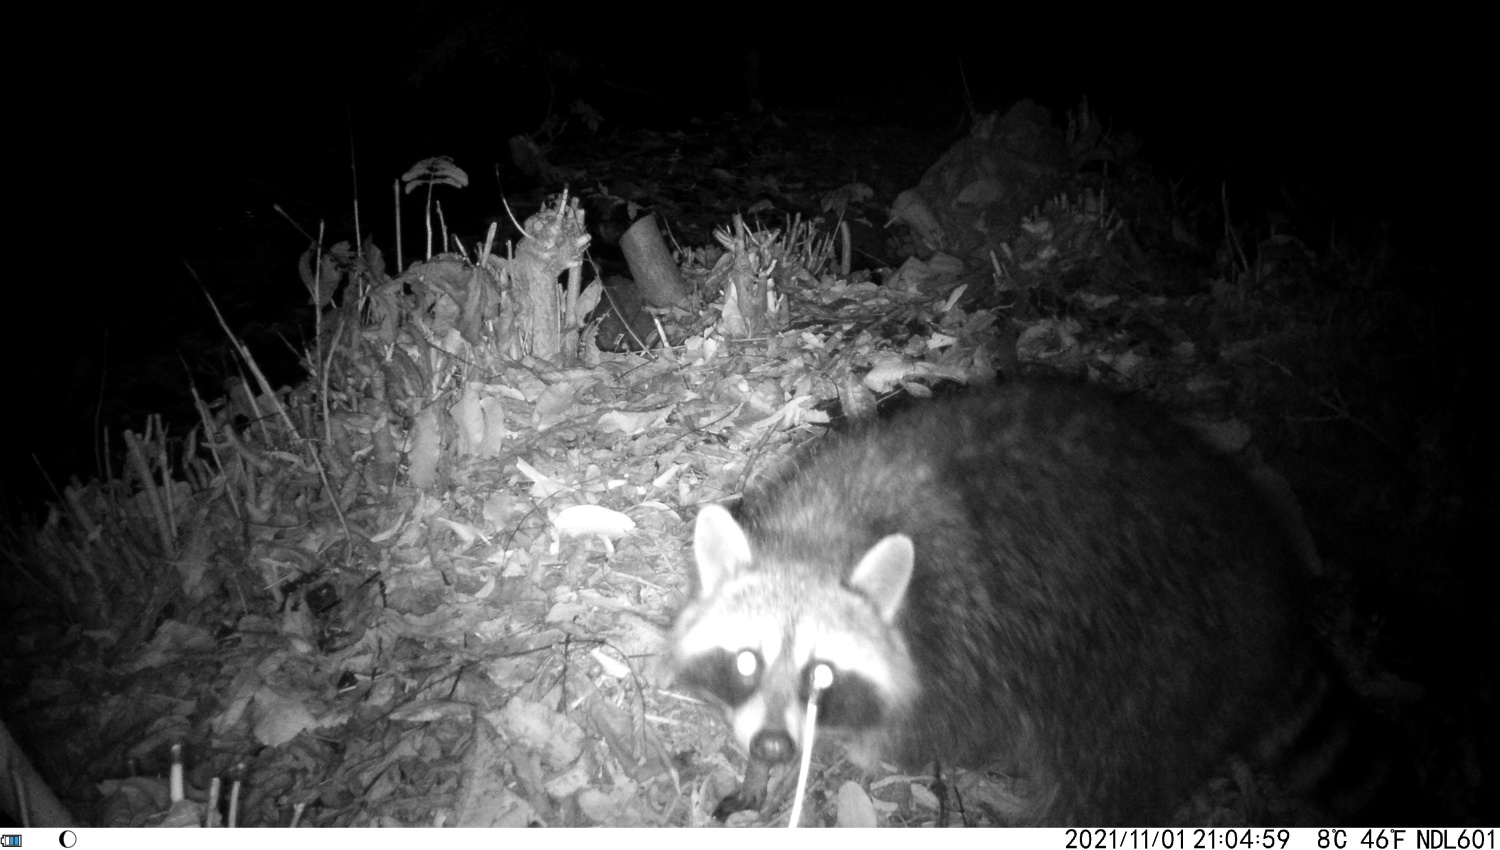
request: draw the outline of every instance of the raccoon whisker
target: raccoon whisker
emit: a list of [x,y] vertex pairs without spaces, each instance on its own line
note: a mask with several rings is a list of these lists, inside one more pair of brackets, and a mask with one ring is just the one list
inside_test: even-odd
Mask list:
[[833,684],[833,669],[826,664],[818,664],[813,668],[802,736],[801,759],[793,804],[788,825],[789,829],[799,827],[810,767],[812,750],[815,744],[815,729],[819,696]]

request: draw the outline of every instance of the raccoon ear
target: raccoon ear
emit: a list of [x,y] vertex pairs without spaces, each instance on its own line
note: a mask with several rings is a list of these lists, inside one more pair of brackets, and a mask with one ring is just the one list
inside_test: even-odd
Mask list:
[[750,544],[743,530],[726,509],[716,504],[709,504],[700,509],[695,522],[694,553],[698,574],[699,596],[709,596],[726,579],[748,567],[751,562]]
[[912,540],[904,534],[892,534],[878,541],[861,559],[850,576],[849,583],[852,588],[866,595],[876,606],[883,620],[888,623],[892,622],[905,594],[912,573],[914,561],[914,548]]

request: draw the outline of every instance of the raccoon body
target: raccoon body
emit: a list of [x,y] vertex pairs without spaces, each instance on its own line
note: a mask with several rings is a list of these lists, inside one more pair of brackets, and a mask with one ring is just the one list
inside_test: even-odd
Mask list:
[[791,760],[798,750],[812,666],[825,662],[836,675],[819,700],[819,733],[843,738],[858,761],[976,766],[1002,762],[1031,788],[1020,824],[1162,824],[1232,754],[1287,763],[1299,789],[1313,789],[1343,747],[1322,745],[1329,737],[1322,708],[1344,694],[1303,629],[1299,558],[1275,515],[1233,465],[1151,410],[1127,409],[1091,391],[1052,385],[1021,385],[922,407],[849,436],[833,437],[782,479],[744,502],[737,520],[721,507],[704,507],[695,528],[696,587],[672,632],[678,681],[720,702],[751,762],[740,803],[755,805],[767,765]]

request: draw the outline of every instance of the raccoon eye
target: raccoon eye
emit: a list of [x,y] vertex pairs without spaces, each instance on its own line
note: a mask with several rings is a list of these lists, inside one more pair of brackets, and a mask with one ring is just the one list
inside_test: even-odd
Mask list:
[[751,650],[746,649],[741,651],[736,655],[735,662],[736,673],[743,679],[749,680],[758,677],[760,666],[759,655]]
[[874,727],[880,723],[884,712],[884,704],[879,691],[870,680],[856,673],[844,671],[826,661],[812,661],[804,670],[798,695],[805,704],[812,691],[812,677],[819,666],[826,666],[832,673],[832,681],[819,696],[818,723],[848,728]]
[[743,649],[736,652],[721,649],[700,656],[686,663],[678,674],[679,681],[685,685],[715,698],[730,706],[738,706],[751,697],[759,687],[764,665],[759,653],[750,649]]

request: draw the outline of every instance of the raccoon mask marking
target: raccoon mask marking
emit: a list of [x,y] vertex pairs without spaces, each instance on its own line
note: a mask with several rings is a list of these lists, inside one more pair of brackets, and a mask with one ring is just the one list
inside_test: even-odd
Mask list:
[[810,690],[810,672],[817,662],[827,663],[834,671],[834,682],[820,697],[820,726],[853,731],[878,727],[888,714],[908,702],[916,683],[891,626],[902,603],[914,563],[911,538],[901,534],[888,535],[867,552],[843,583],[789,582],[789,576],[828,576],[804,565],[754,564],[749,538],[725,509],[711,504],[701,510],[696,521],[694,547],[697,570],[696,597],[679,619],[674,642],[680,683],[717,700],[725,707],[739,743],[749,753],[774,764],[790,760],[799,749],[803,710]]
[[1167,418],[1078,388],[1022,384],[919,408],[849,435],[828,438],[785,476],[745,499],[736,518],[714,505],[700,510],[695,529],[696,588],[673,628],[672,647],[678,682],[721,703],[749,760],[745,784],[717,813],[761,806],[767,768],[797,754],[813,663],[829,663],[836,681],[820,698],[818,726],[851,744],[856,761],[977,766],[1001,759],[1026,780],[1022,824],[1165,825],[1194,790],[1233,755],[1262,756],[1312,786],[1333,769],[1338,705],[1346,695],[1304,633],[1299,559],[1279,519],[1239,471]]

